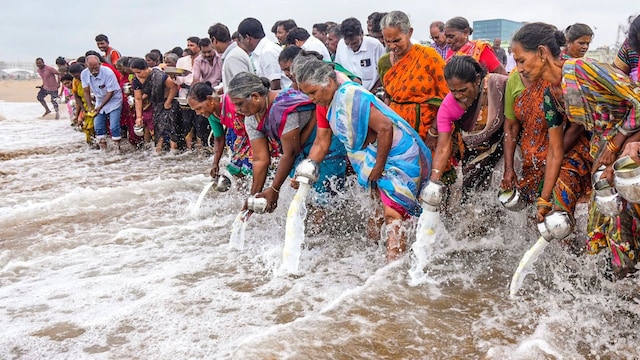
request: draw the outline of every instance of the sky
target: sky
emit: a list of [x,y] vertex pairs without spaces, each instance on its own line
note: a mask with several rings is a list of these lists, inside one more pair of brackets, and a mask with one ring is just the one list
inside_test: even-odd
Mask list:
[[233,33],[241,20],[247,17],[254,17],[261,21],[268,37],[276,41],[270,30],[276,20],[291,18],[311,33],[312,24],[331,20],[339,23],[347,17],[356,17],[362,22],[366,33],[366,20],[369,13],[401,10],[408,14],[414,28],[414,39],[425,40],[429,38],[429,24],[436,20],[445,21],[455,16],[463,16],[470,21],[500,18],[525,22],[541,21],[553,24],[562,29],[576,22],[587,23],[596,32],[590,49],[615,43],[619,24],[626,23],[628,16],[640,13],[640,0],[617,0],[607,7],[602,0],[535,0],[526,2],[498,0],[464,0],[436,2],[431,0],[407,0],[398,2],[375,0],[356,1],[340,0],[303,1],[279,0],[191,0],[177,1],[159,0],[59,1],[53,2],[19,0],[2,2],[0,19],[0,61],[32,61],[41,56],[47,64],[53,65],[58,56],[74,58],[91,49],[97,50],[94,39],[99,32],[108,35],[111,45],[126,56],[144,56],[150,49],[157,48],[165,52],[176,46],[185,47],[188,36],[206,37],[208,27],[216,22],[225,23]]

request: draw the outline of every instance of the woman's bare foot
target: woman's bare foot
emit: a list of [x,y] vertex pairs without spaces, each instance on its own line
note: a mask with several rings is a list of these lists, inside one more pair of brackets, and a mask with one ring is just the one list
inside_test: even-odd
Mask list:
[[45,113],[40,117],[43,118],[47,116],[47,115],[51,113],[51,112],[50,110],[46,110]]

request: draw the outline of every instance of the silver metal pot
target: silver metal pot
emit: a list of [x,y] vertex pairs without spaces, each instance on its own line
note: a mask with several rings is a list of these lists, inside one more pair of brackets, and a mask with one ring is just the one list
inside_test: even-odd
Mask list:
[[435,180],[431,181],[431,179],[423,188],[420,194],[420,198],[422,202],[423,209],[430,211],[437,212],[440,205],[442,201],[444,192],[444,185],[441,181]]
[[296,181],[308,184],[311,184],[318,180],[319,172],[319,165],[317,161],[312,160],[308,159],[305,159],[300,162],[296,168],[295,177]]
[[603,215],[610,216],[618,216],[623,209],[623,202],[615,187],[610,186],[606,179],[601,179],[595,182],[593,187],[595,192],[595,202],[599,210]]
[[501,204],[507,209],[511,211],[519,211],[523,209],[526,205],[524,198],[518,189],[514,188],[515,189],[500,190],[498,194],[498,198]]
[[571,215],[564,211],[555,211],[548,214],[543,222],[537,224],[538,230],[543,238],[548,241],[555,240],[561,240],[571,234],[575,226],[575,222],[571,216]]
[[128,105],[131,107],[133,107],[135,104],[135,99],[133,95],[129,95],[127,98]]
[[626,156],[619,159],[613,164],[615,189],[616,188],[618,193],[626,200],[633,203],[640,203],[640,165],[636,163],[628,156]]
[[594,184],[598,182],[599,181],[602,174],[606,168],[604,165],[601,165],[592,176],[592,184]]
[[125,83],[123,86],[123,93],[126,95],[131,95],[132,93],[132,85],[129,83]]
[[254,196],[251,196],[246,199],[247,205],[247,209],[259,214],[266,212],[266,208],[268,203],[266,198],[258,198]]
[[142,126],[134,125],[134,134],[140,137],[144,136],[144,127]]
[[232,183],[230,178],[225,175],[218,175],[218,176],[215,182],[215,190],[219,192],[225,192],[229,190],[231,186]]

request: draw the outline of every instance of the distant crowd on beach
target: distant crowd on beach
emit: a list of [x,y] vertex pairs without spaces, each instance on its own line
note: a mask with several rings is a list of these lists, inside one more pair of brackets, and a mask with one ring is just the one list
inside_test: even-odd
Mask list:
[[[221,22],[208,27],[208,38],[187,37],[185,49],[179,46],[165,52],[153,49],[142,57],[122,56],[102,33],[94,38],[99,52],[91,50],[71,62],[58,57],[55,69],[39,58],[36,62],[43,83],[37,96],[45,111],[42,117],[59,116],[59,98],[63,98],[73,126],[85,132],[88,145],[102,149],[118,148],[123,137],[135,147],[148,148],[155,153],[188,151],[206,148],[213,154],[211,177],[220,177],[220,160],[226,152],[230,157],[227,172],[236,177],[252,176],[251,197],[267,199],[263,209],[243,207],[250,212],[272,212],[278,205],[279,192],[289,177],[306,178],[315,185],[314,209],[321,212],[346,176],[353,176],[380,201],[368,224],[370,238],[379,239],[381,226],[386,223],[385,240],[388,260],[395,260],[407,252],[405,220],[428,210],[445,210],[452,200],[450,184],[462,182],[462,203],[469,202],[477,191],[488,189],[497,165],[505,165],[499,191],[517,194],[520,202],[534,206],[537,224],[549,224],[551,214],[561,214],[573,232],[575,206],[582,199],[590,199],[587,238],[576,240],[584,251],[594,254],[605,248],[611,254],[607,272],[622,278],[634,272],[639,252],[640,199],[630,198],[615,178],[614,164],[622,158],[627,166],[640,162],[640,90],[637,85],[640,44],[640,17],[631,18],[627,36],[612,65],[584,58],[595,33],[588,25],[577,23],[561,29],[542,22],[527,23],[514,33],[505,51],[501,39],[471,40],[473,30],[465,18],[457,17],[429,24],[432,45],[421,45],[412,38],[413,28],[405,12],[371,13],[365,27],[355,18],[314,24],[310,30],[298,26],[293,18],[276,22],[271,28],[278,42],[268,40],[260,20],[246,17],[233,32]],[[622,198],[618,207],[597,202],[596,191],[617,189]],[[438,187],[441,195],[433,202],[419,194],[431,186]],[[523,153],[521,166],[514,161],[517,148]],[[54,115],[44,98],[50,97]]]

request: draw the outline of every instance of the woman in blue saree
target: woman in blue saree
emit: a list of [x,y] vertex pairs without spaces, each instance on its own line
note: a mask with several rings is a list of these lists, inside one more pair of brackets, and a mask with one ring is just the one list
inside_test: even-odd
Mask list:
[[384,219],[387,224],[387,260],[394,260],[406,251],[406,242],[400,226],[391,224],[412,216],[418,216],[421,211],[418,195],[422,186],[428,181],[431,165],[431,153],[419,136],[408,123],[375,96],[358,84],[350,81],[339,81],[333,68],[330,64],[315,60],[308,60],[298,64],[294,63],[293,71],[300,89],[316,104],[317,132],[315,141],[307,158],[320,162],[328,151],[332,135],[336,136],[345,146],[349,159],[361,186],[373,190],[378,189],[374,193],[379,194],[383,207]]

